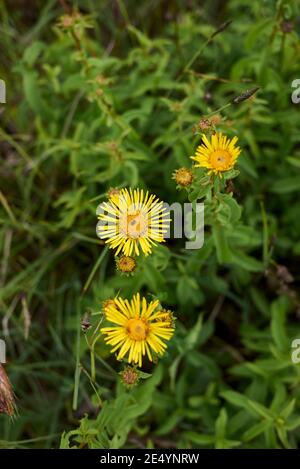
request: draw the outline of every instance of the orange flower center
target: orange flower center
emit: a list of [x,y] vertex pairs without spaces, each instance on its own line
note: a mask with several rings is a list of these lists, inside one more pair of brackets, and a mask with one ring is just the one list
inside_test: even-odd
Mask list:
[[127,326],[127,331],[130,338],[134,340],[139,341],[145,340],[148,333],[149,328],[146,322],[145,322],[141,319],[137,318],[133,318],[128,321]]
[[142,210],[137,210],[136,212],[130,213],[125,214],[120,217],[120,230],[123,235],[127,236],[132,239],[137,239],[147,234],[148,222],[148,218],[146,212]]
[[226,168],[230,164],[231,156],[229,152],[225,150],[217,150],[212,153],[210,158],[211,162],[211,165],[216,168]]

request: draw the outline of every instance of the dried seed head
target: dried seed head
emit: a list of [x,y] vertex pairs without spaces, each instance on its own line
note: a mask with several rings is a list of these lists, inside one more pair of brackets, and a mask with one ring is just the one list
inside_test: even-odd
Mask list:
[[85,313],[81,321],[81,328],[83,332],[85,332],[91,328],[90,315],[89,313]]
[[13,416],[16,408],[12,388],[6,373],[2,365],[0,363],[0,414],[5,413],[10,416]]
[[281,22],[280,27],[281,31],[286,34],[292,32],[294,28],[294,26],[293,22],[287,21],[285,20]]
[[205,131],[210,130],[212,125],[211,120],[205,118],[201,118],[198,124],[198,129],[205,132]]
[[191,170],[187,168],[183,167],[178,169],[174,172],[172,177],[180,187],[188,187],[192,184],[194,177],[192,170]]
[[136,385],[139,381],[139,374],[135,367],[126,366],[123,371],[120,372],[121,379],[124,385],[129,388]]
[[235,189],[233,181],[230,179],[226,181],[226,187],[225,192],[228,193],[232,193],[230,192],[234,193],[235,191]]
[[289,283],[293,283],[294,282],[294,278],[286,266],[282,265],[277,265],[277,273],[278,279],[287,284]]
[[132,273],[135,271],[136,267],[136,261],[133,257],[129,256],[120,256],[122,257],[116,259],[116,264],[119,271],[123,273]]

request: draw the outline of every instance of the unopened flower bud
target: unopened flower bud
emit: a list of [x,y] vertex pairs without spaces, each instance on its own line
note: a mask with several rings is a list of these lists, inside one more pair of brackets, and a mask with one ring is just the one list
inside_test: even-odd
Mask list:
[[119,258],[116,259],[116,264],[119,271],[123,273],[132,273],[135,271],[136,267],[136,261],[133,257],[124,255]]
[[120,372],[121,379],[124,385],[129,388],[136,385],[139,381],[139,374],[135,367],[126,366],[123,371]]
[[183,187],[187,187],[191,185],[193,181],[194,177],[192,170],[191,170],[187,168],[183,167],[178,169],[173,173],[173,178],[179,186]]
[[73,27],[80,17],[79,13],[75,11],[71,12],[72,13],[62,15],[59,19],[58,24],[59,26],[63,28],[68,29]]

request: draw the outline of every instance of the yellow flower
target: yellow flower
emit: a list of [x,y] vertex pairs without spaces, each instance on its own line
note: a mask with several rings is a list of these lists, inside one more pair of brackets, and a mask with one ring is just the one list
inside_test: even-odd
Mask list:
[[105,310],[105,315],[107,320],[117,325],[115,326],[101,328],[101,332],[106,335],[105,340],[112,347],[111,354],[118,350],[117,360],[122,360],[128,353],[128,362],[142,365],[142,357],[147,355],[149,360],[153,361],[153,353],[160,355],[164,353],[167,346],[164,342],[172,337],[175,328],[169,322],[164,320],[165,312],[158,310],[159,300],[151,301],[148,305],[145,297],[141,298],[138,292],[129,302],[127,299],[115,298],[115,306],[109,305]]
[[162,202],[157,199],[155,195],[144,194],[144,191],[139,189],[121,189],[119,193],[113,194],[108,201],[100,205],[102,212],[99,216],[99,222],[97,228],[98,235],[101,239],[105,239],[110,248],[116,249],[116,255],[122,251],[125,256],[130,256],[133,252],[136,256],[140,254],[140,248],[146,256],[151,253],[153,245],[157,243],[164,242],[164,235],[166,234],[169,223],[168,213]]
[[210,142],[205,135],[202,135],[202,144],[198,146],[195,157],[190,157],[196,161],[195,166],[209,169],[209,174],[213,173],[218,175],[233,168],[241,152],[239,147],[235,146],[238,140],[236,136],[231,140],[221,133],[218,132],[212,136]]

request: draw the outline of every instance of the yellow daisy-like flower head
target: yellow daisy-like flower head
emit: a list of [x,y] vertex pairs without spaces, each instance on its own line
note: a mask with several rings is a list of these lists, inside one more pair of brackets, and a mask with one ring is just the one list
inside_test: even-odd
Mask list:
[[165,311],[156,310],[159,304],[158,300],[152,301],[148,304],[145,298],[141,298],[138,292],[129,302],[127,299],[115,298],[115,306],[108,306],[105,311],[105,315],[107,320],[115,324],[115,326],[105,327],[100,330],[106,336],[105,341],[112,346],[111,354],[118,350],[117,360],[122,360],[127,354],[128,358],[128,362],[141,366],[143,356],[147,355],[149,360],[153,362],[153,354],[162,355],[167,347],[164,341],[170,340],[174,332],[174,327],[170,322],[165,320]]
[[195,166],[209,169],[209,174],[213,173],[220,176],[224,172],[233,168],[241,152],[240,148],[236,144],[238,140],[236,136],[231,140],[221,133],[218,132],[213,135],[209,141],[206,135],[202,135],[202,143],[197,148],[196,155],[190,158],[196,161]]
[[153,245],[164,241],[164,236],[167,232],[170,220],[167,209],[163,206],[163,202],[158,200],[155,196],[138,189],[122,189],[119,193],[111,195],[108,202],[102,203],[98,208],[98,215],[99,221],[97,227],[97,234],[101,239],[105,239],[111,248],[116,249],[116,256],[120,251],[126,256],[131,256],[132,253],[139,255],[141,250],[146,256],[151,253]]

